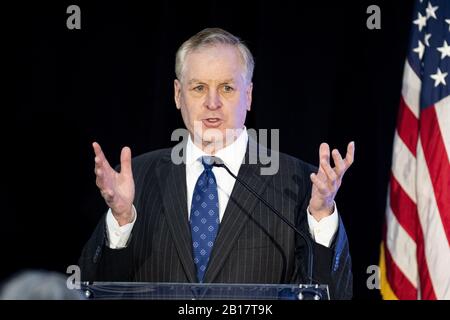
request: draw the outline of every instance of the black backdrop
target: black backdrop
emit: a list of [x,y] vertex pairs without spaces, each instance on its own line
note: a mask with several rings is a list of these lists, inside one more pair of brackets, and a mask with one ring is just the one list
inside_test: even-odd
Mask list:
[[[13,75],[7,82],[13,84],[14,104],[2,107],[2,222],[1,227],[2,258],[0,280],[23,268],[40,268],[65,271],[68,265],[75,264],[81,249],[106,207],[96,188],[93,167],[92,141],[99,141],[112,163],[117,164],[121,147],[129,145],[134,155],[159,148],[171,146],[170,133],[184,125],[173,101],[174,57],[177,47],[190,36],[206,27],[221,27],[245,39],[255,56],[254,99],[246,124],[249,128],[280,128],[280,150],[315,164],[318,164],[318,146],[324,140],[343,151],[350,140],[356,140],[355,164],[347,173],[336,201],[347,228],[353,261],[355,299],[379,298],[379,292],[366,287],[366,267],[378,263],[379,250],[397,109],[400,97],[402,73],[411,22],[412,1],[241,1],[129,2],[60,1],[53,3],[40,2],[33,4],[21,3],[3,12],[8,20],[8,51],[13,53]],[[81,30],[67,30],[66,25],[66,7],[77,3],[81,9]],[[381,9],[381,30],[366,29],[367,7],[376,3]]]

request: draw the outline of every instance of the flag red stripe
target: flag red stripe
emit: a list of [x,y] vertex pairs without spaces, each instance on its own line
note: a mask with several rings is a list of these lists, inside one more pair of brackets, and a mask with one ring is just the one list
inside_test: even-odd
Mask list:
[[[422,229],[420,226],[420,223],[418,223],[417,228],[417,237],[418,241],[416,241],[418,270],[420,279],[421,299],[428,300],[436,300],[436,295],[433,288],[433,284],[432,284],[428,266],[426,259],[424,239]],[[417,209],[415,214],[418,214]]]
[[388,249],[385,240],[384,244],[385,248],[386,273],[387,278],[393,292],[394,292],[398,299],[403,300],[413,300],[417,299],[417,291],[408,279],[404,275],[393,260],[390,253]]
[[443,227],[450,246],[450,164],[444,142],[442,138],[435,108],[434,106],[421,110],[420,121],[420,135],[426,161],[431,180],[438,209],[440,214]]
[[397,130],[399,135],[405,144],[414,156],[416,156],[416,150],[418,138],[418,120],[414,114],[407,105],[402,95],[400,102],[399,111],[397,122]]
[[417,243],[416,230],[418,221],[417,210],[416,204],[413,202],[403,189],[393,174],[391,172],[390,187],[390,204],[392,211],[401,225],[412,239]]
[[391,175],[390,188],[390,203],[392,211],[401,225],[415,242],[417,247],[417,259],[419,267],[418,269],[420,280],[422,299],[436,299],[429,272],[428,266],[426,261],[425,252],[424,239],[422,229],[420,225],[417,208],[415,203],[410,198],[400,185],[393,175]]

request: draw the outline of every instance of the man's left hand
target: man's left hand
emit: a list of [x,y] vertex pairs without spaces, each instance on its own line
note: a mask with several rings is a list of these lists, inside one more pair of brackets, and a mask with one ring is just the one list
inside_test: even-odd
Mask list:
[[328,143],[321,143],[319,150],[319,155],[320,163],[318,172],[310,175],[311,180],[313,184],[312,187],[311,198],[309,204],[309,211],[316,220],[319,221],[323,218],[332,214],[334,210],[334,200],[338,190],[341,185],[343,177],[346,171],[352,164],[354,160],[355,145],[354,142],[350,142],[347,147],[347,151],[345,159],[342,158],[338,150],[334,148],[332,155],[335,166],[333,169],[330,164],[330,149]]

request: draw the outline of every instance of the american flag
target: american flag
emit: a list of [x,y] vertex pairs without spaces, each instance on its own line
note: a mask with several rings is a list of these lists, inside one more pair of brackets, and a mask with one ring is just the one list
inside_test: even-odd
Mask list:
[[394,140],[393,156],[386,211],[386,219],[381,250],[381,292],[384,299],[450,299],[450,95],[450,0],[432,0],[416,2],[412,26],[411,42],[404,69],[402,93]]

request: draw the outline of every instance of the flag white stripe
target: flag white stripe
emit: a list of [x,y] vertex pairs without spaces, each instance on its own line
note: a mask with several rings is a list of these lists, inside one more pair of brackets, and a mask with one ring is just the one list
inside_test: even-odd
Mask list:
[[429,174],[420,140],[419,138],[417,153],[417,201],[419,220],[423,231],[425,246],[425,256],[431,280],[437,299],[450,299],[450,250],[448,241],[444,230],[434,194],[432,183]]
[[416,202],[416,160],[414,156],[400,137],[396,129],[394,139],[394,145],[392,165],[392,172],[395,178],[406,193],[411,199],[415,204]]
[[388,195],[388,199],[386,213],[387,224],[386,245],[394,261],[400,270],[416,289],[418,282],[418,275],[416,251],[416,244],[403,227],[401,226],[393,212],[390,205],[390,198]]
[[403,81],[402,94],[405,101],[409,108],[415,116],[417,118],[419,118],[420,102],[421,82],[409,63],[406,59],[403,77]]
[[447,155],[447,159],[448,159],[450,163],[450,96],[449,96],[435,104],[435,109],[440,129],[440,132],[443,139]]

